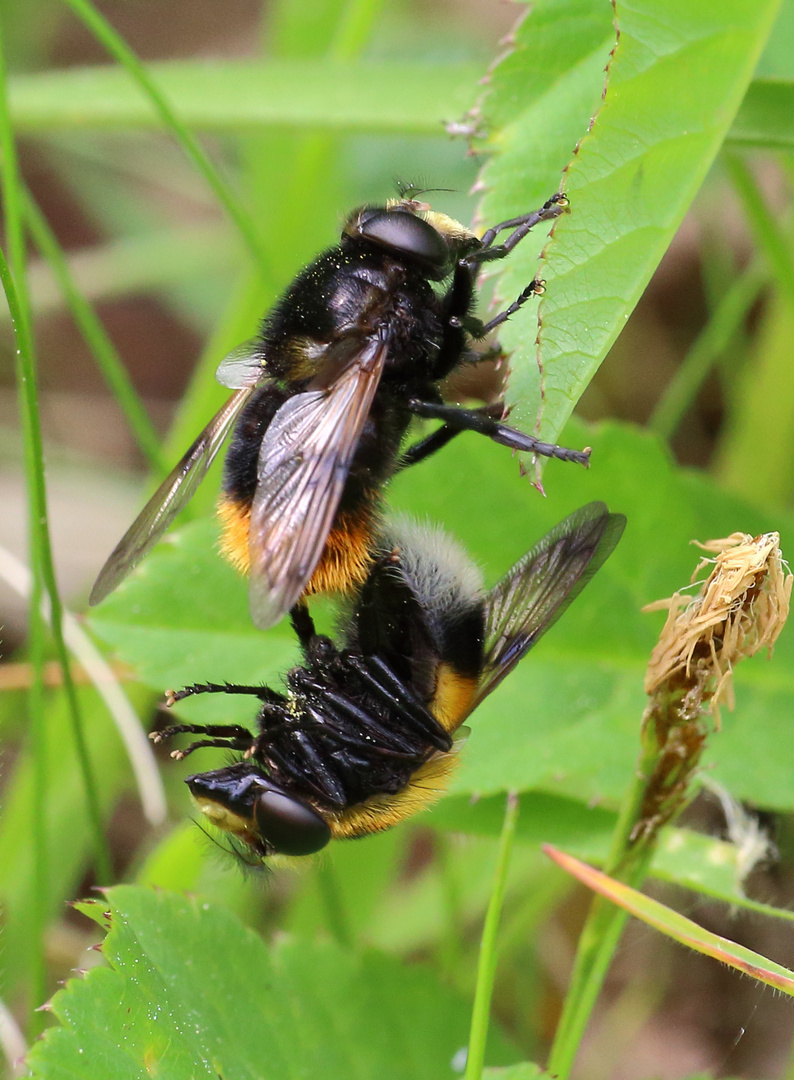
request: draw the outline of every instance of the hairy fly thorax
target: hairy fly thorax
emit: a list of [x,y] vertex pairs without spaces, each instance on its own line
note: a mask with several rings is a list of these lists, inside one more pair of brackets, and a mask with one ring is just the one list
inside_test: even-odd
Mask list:
[[[456,367],[473,359],[472,343],[483,339],[537,293],[540,283],[532,280],[509,307],[485,322],[474,314],[477,275],[482,262],[505,258],[536,223],[554,220],[568,204],[557,194],[538,210],[495,225],[478,238],[464,226],[416,199],[403,197],[383,205],[362,207],[348,217],[338,243],[298,274],[263,322],[258,339],[246,348],[234,350],[218,367],[217,378],[235,392],[189,448],[109,556],[91,592],[92,605],[108,595],[153,546],[195,490],[230,431],[234,432],[226,463],[220,509],[222,527],[221,550],[237,569],[249,575],[250,606],[255,625],[264,628],[274,624],[303,598],[318,593],[351,593],[366,580],[380,514],[383,486],[396,471],[421,462],[463,431],[474,431],[510,448],[587,464],[589,451],[569,451],[504,425],[500,406],[468,410],[444,404],[439,386]],[[413,416],[441,424],[406,450],[402,445]]]

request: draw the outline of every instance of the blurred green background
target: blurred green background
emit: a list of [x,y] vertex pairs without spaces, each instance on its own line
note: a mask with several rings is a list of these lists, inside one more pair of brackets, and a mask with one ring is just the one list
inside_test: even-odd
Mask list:
[[[463,998],[470,998],[505,789],[524,792],[504,928],[494,1014],[520,1057],[542,1060],[556,1023],[587,898],[544,862],[537,844],[550,839],[595,860],[601,856],[636,754],[644,664],[661,622],[638,608],[686,584],[697,557],[688,540],[777,528],[794,551],[794,437],[794,246],[789,92],[794,83],[794,2],[784,4],[739,119],[660,264],[561,437],[570,445],[595,447],[589,473],[555,463],[545,472],[546,501],[520,475],[504,449],[467,440],[395,482],[390,499],[397,508],[445,523],[471,550],[492,582],[548,528],[577,505],[601,497],[631,522],[622,547],[565,621],[479,713],[455,789],[433,816],[382,836],[336,848],[323,864],[251,881],[220,856],[191,822],[182,777],[191,769],[160,760],[170,813],[157,827],[146,819],[121,745],[93,689],[80,688],[116,879],[191,891],[234,910],[266,935],[351,936],[401,958],[424,962]],[[227,395],[211,377],[221,356],[254,333],[260,317],[300,266],[336,237],[342,216],[354,205],[391,196],[395,179],[446,189],[433,204],[468,223],[479,211],[475,185],[485,157],[467,152],[466,114],[524,7],[495,0],[407,0],[386,4],[127,0],[99,8],[159,80],[257,226],[254,257],[203,179],[123,74],[80,70],[109,63],[107,52],[67,6],[44,0],[3,0],[0,9],[22,173],[83,294],[92,301],[145,409],[135,437],[66,304],[38,239],[30,251],[29,281],[34,313],[52,534],[59,583],[68,608],[82,612],[94,576],[166,464],[174,461]],[[3,747],[0,877],[6,915],[1,996],[19,1021],[72,970],[97,963],[95,928],[64,905],[97,884],[81,787],[56,670],[52,670],[45,757],[50,857],[44,898],[33,868],[32,807],[38,799],[25,696],[30,683],[25,602],[5,580],[0,581],[0,735]],[[578,1066],[581,1077],[790,1076],[790,1003],[634,925],[627,932]],[[90,624],[120,671],[146,731],[155,723],[157,697],[166,686],[206,679],[275,679],[295,655],[287,629],[261,636],[248,626],[244,586],[216,557],[211,511],[218,477],[202,485],[176,544],[164,546]],[[778,851],[747,884],[751,897],[787,910],[793,903],[792,645],[785,636],[771,665],[759,659],[737,686],[737,710],[714,738],[707,773],[759,814]],[[662,851],[652,887],[679,910],[783,963],[794,964],[790,924],[734,910],[736,858],[719,877],[708,859],[725,853],[726,830],[718,799],[707,792],[689,809],[685,824],[710,836],[684,855]],[[10,321],[0,310],[0,547],[26,562],[26,499]],[[494,399],[505,373],[488,365],[447,387],[450,398]],[[611,33],[612,6],[581,3],[596,40]],[[592,50],[592,109],[597,109],[608,50]],[[484,152],[502,147],[497,131],[476,131],[475,146]],[[207,720],[218,705],[198,700],[183,715]],[[46,970],[31,978],[42,923]],[[554,5],[546,2],[534,16],[554,19]],[[251,715],[236,702],[224,716]]]

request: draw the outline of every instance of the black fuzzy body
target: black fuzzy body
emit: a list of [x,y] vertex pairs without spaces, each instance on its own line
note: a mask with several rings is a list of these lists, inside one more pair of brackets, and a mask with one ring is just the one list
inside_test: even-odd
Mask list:
[[370,516],[377,511],[381,490],[397,469],[401,446],[411,420],[408,400],[441,401],[438,384],[461,360],[467,340],[463,329],[449,326],[449,316],[467,316],[473,297],[473,271],[455,272],[455,300],[437,294],[424,271],[364,241],[344,237],[341,244],[325,252],[298,275],[272,311],[265,317],[256,348],[272,381],[259,389],[238,420],[225,462],[224,493],[244,513],[250,508],[256,488],[259,448],[274,414],[289,397],[334,374],[324,370],[329,352],[346,338],[362,343],[375,338],[388,344],[387,361],[370,413],[353,459],[337,515]]

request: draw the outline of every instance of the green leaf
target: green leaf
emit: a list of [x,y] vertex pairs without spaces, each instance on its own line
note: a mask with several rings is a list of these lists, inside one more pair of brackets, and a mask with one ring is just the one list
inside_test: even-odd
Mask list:
[[733,143],[749,146],[772,148],[789,148],[794,146],[794,82],[777,79],[758,79],[751,83],[729,133],[729,140]]
[[546,853],[563,868],[591,888],[639,919],[689,948],[719,960],[729,966],[794,997],[794,972],[743,946],[706,930],[663,904],[547,845]]
[[[671,240],[722,143],[741,102],[778,6],[774,0],[748,6],[743,0],[714,0],[693,5],[686,0],[637,0],[615,6],[619,39],[607,73],[606,96],[587,135],[582,117],[593,111],[594,62],[585,81],[581,65],[547,95],[545,126],[540,123],[535,136],[546,142],[549,127],[577,116],[581,141],[575,154],[571,137],[563,186],[571,201],[571,212],[557,220],[540,268],[548,286],[535,317],[529,308],[505,327],[501,342],[513,356],[509,398],[516,406],[512,418],[527,431],[539,428],[540,435],[554,442],[581,394],[617,336]],[[528,210],[536,202],[537,160],[547,161],[538,143],[521,124],[507,127],[499,137],[499,154],[486,171],[485,182],[495,189],[486,203],[487,220],[500,220],[516,213],[516,186],[531,175],[522,206]],[[533,250],[518,250],[499,283],[499,299],[510,302],[534,275]],[[517,46],[525,47],[527,92],[532,95],[535,11],[521,24]],[[547,197],[560,181],[542,172]],[[558,34],[561,47],[567,39],[564,12]],[[514,96],[520,96],[516,78],[509,85]],[[494,94],[499,93],[497,68]]]
[[[338,131],[442,134],[444,123],[456,120],[471,106],[482,71],[474,66],[397,63],[353,63],[342,65],[310,59],[270,59],[266,62],[174,61],[147,64],[148,70],[183,122],[195,129],[207,131],[247,131],[263,127],[330,128]],[[17,76],[10,84],[10,100],[15,125],[22,132],[70,128],[160,128],[155,111],[122,69],[106,65]]]
[[[686,828],[669,827],[662,833],[649,873],[660,880],[677,884],[731,905],[785,920],[794,920],[794,913],[749,899],[744,892],[739,850],[734,844],[703,835]],[[516,839],[536,846],[552,844],[587,860],[602,863],[607,859],[618,814],[603,808],[590,806],[574,799],[538,792],[528,792],[520,797],[521,807]],[[498,837],[500,829],[503,795],[473,801],[453,795],[434,808],[427,819],[430,824],[440,828],[472,835]]]
[[[676,470],[657,440],[634,429],[611,425],[595,431],[571,425],[569,443],[594,446],[591,470],[553,461],[546,475],[546,500],[512,469],[505,467],[505,449],[473,436],[461,436],[453,449],[396,477],[390,491],[391,508],[444,524],[485,568],[493,582],[545,532],[575,508],[597,497],[628,516],[628,528],[616,551],[566,615],[470,719],[471,734],[451,789],[456,794],[495,795],[508,789],[544,791],[585,801],[618,803],[635,766],[640,721],[645,704],[642,683],[646,663],[663,620],[660,614],[640,614],[641,607],[686,585],[699,558],[690,541],[745,532],[781,531],[784,554],[794,551],[794,520],[790,514],[769,515],[726,493],[708,478]],[[175,534],[92,617],[92,626],[157,690],[203,681],[271,681],[298,656],[286,624],[264,634],[254,629],[248,615],[245,583],[224,566],[214,547],[215,524],[201,521]],[[791,809],[794,754],[788,719],[794,706],[794,637],[784,631],[770,663],[760,656],[736,672],[736,713],[723,712],[722,730],[711,737],[705,764],[732,794],[772,808]],[[196,720],[252,721],[257,709],[249,700],[207,697],[179,705],[179,715]]]
[[[592,468],[587,472],[555,461],[544,476],[549,497],[541,500],[525,481],[503,469],[499,448],[461,438],[453,453],[396,478],[391,501],[393,507],[445,522],[496,578],[539,536],[572,509],[596,497],[628,516],[628,528],[617,550],[560,623],[482,705],[470,722],[472,730],[452,792],[489,795],[508,789],[536,789],[571,795],[584,801],[619,800],[636,761],[639,725],[645,703],[642,685],[645,665],[662,624],[661,614],[641,614],[640,607],[687,584],[699,558],[690,541],[725,536],[738,529],[754,534],[777,529],[785,552],[794,552],[794,520],[789,513],[766,514],[700,475],[676,470],[657,441],[634,429],[611,425],[593,431],[570,425],[567,444],[593,446]],[[785,631],[770,662],[760,657],[736,670],[737,712],[723,714],[723,729],[711,739],[706,759],[716,778],[735,795],[765,806],[791,807],[794,751],[787,724],[794,701],[794,639]]]
[[[52,999],[51,1009],[59,1022],[30,1053],[29,1061],[36,1080],[65,1080],[84,1075],[87,1061],[94,1075],[129,1080],[159,1075],[175,1080],[231,1078],[242,1080],[388,1077],[392,1080],[433,1080],[449,1074],[451,1060],[467,1042],[469,1007],[427,971],[372,951],[349,955],[333,944],[282,938],[270,948],[226,910],[170,893],[123,886],[109,890],[102,903],[82,906],[85,913],[110,927],[102,952],[110,967],[91,970],[83,979],[73,979]],[[494,1064],[516,1058],[496,1031],[490,1043]]]

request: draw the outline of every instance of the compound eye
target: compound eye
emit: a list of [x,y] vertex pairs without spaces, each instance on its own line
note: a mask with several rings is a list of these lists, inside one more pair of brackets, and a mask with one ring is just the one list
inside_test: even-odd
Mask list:
[[437,270],[443,270],[448,263],[449,255],[446,247],[439,233],[429,223],[410,212],[398,210],[384,210],[363,215],[358,225],[358,233],[363,238],[400,253],[411,257]]
[[254,812],[255,820],[262,839],[274,853],[295,856],[309,855],[325,847],[331,839],[331,831],[326,821],[306,803],[276,790],[267,790],[257,797]]

